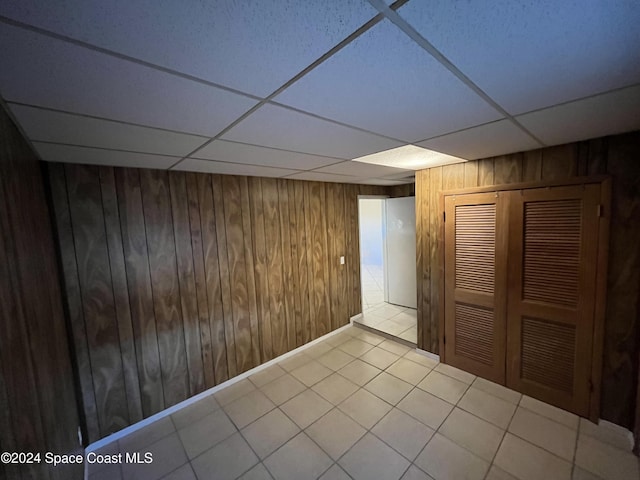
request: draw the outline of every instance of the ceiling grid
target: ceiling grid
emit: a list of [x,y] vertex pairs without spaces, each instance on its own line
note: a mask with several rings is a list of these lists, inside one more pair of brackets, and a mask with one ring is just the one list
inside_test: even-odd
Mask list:
[[2,101],[43,160],[279,177],[351,183],[403,184],[417,168],[522,151],[639,129],[640,125],[640,3],[587,0],[520,2],[501,0],[482,2],[356,0],[347,3],[336,0],[301,2],[293,0],[229,0],[185,6],[180,0],[169,0],[160,7],[152,0],[125,1],[71,0],[63,3],[34,0],[7,0],[0,5],[0,94]]

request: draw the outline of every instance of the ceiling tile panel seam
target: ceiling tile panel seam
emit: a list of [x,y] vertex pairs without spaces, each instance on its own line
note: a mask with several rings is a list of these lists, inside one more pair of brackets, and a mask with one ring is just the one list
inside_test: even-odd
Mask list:
[[[536,113],[571,104],[580,102],[602,96],[628,89],[640,87],[640,83],[633,84],[582,97],[575,99],[562,102],[548,106],[523,112],[514,116],[515,119],[529,114]],[[507,117],[493,121],[479,124],[427,138],[414,143],[416,144],[463,132],[477,128],[486,126],[508,120]]]
[[108,122],[128,126],[138,127],[152,130],[156,130],[160,132],[172,133],[206,139],[210,137],[190,132],[160,127],[134,122],[121,120],[95,115],[81,113],[38,105],[21,102],[6,100],[6,102],[9,106],[13,105],[31,108],[47,112],[52,112]]
[[[91,146],[68,143],[38,140],[32,140],[39,144],[53,145],[76,148],[125,153],[147,155],[152,155],[175,158],[179,159],[183,157],[176,155],[161,153],[149,152],[132,150]],[[261,165],[246,163],[240,163],[221,160],[217,160],[200,158],[191,158],[195,160],[214,163],[220,163],[237,166],[243,166],[265,168],[270,169],[281,170],[284,168],[265,165]],[[312,170],[307,170],[290,167],[288,167],[284,170],[294,170],[298,173],[305,173]]]
[[[86,42],[82,41],[0,15],[1,22],[39,34],[120,59],[127,61],[168,74],[206,85],[213,88],[217,88],[259,101],[259,102],[215,136],[211,137],[201,145],[170,167],[172,169],[185,159],[190,157],[213,141],[219,138],[236,125],[301,78],[381,21],[385,17],[379,13],[366,23],[285,83],[264,99],[260,97],[168,68]],[[61,111],[61,112],[109,121],[166,131],[191,135],[203,138],[208,138],[201,135],[165,129],[129,122],[123,122],[97,116],[79,114],[72,112]],[[311,116],[343,126],[397,141],[397,139],[338,122],[301,111]],[[397,10],[409,0],[399,0],[389,7]],[[46,107],[33,106],[33,107],[46,109]],[[11,103],[21,104],[21,102],[13,102],[7,100]],[[54,111],[58,109],[48,109]]]
[[389,139],[400,143],[407,144],[410,142],[396,138],[377,132],[372,131],[346,123],[339,121],[326,117],[310,112],[278,102],[274,101],[269,101],[268,103],[294,112],[303,114],[312,117],[341,126],[360,131],[362,132]]
[[442,65],[453,74],[477,95],[494,108],[518,128],[538,143],[542,147],[546,146],[543,142],[527,129],[477,85],[415,29],[402,17],[396,11],[391,9],[385,4],[383,0],[368,0],[371,5],[382,14]]
[[[379,13],[317,59],[270,94],[253,107],[246,112],[216,135],[181,159],[169,168],[171,170],[178,166],[184,160],[191,157],[200,150],[221,137],[234,127],[244,120],[261,107],[269,102],[274,98],[332,56],[344,48],[357,38],[372,28],[384,19],[384,15]],[[389,7],[394,10],[402,6],[410,0],[398,0]]]
[[38,34],[59,40],[73,45],[126,61],[167,74],[195,82],[210,87],[219,89],[258,101],[264,100],[261,97],[220,84],[192,75],[146,61],[86,42],[79,40],[42,28],[25,23],[0,15],[0,22]]
[[577,103],[613,93],[619,92],[627,89],[631,89],[640,87],[640,83],[634,83],[621,87],[589,95],[575,99],[566,101],[543,107],[523,112],[518,114],[513,117],[516,118],[534,113],[540,112],[558,107],[565,106],[573,103]]
[[35,138],[31,141],[41,144],[54,145],[77,148],[91,149],[93,150],[110,151],[135,154],[152,155],[158,155],[166,157],[181,158],[181,156],[173,154],[134,150],[123,149],[102,147],[63,142],[50,141],[44,140],[40,140]]
[[[200,138],[204,140],[210,138],[205,136],[188,132],[158,127],[132,122],[112,119],[107,117],[78,113],[70,111],[20,102],[5,101],[7,111],[11,111],[10,107],[13,105],[36,109],[41,111],[58,113],[85,118],[113,123],[128,126],[143,128],[160,132],[172,133]],[[135,153],[156,154],[152,152],[123,150],[112,148],[98,147],[90,145],[69,144],[61,142],[48,141],[29,137],[25,134],[25,137],[37,142],[73,146],[88,148],[100,148],[110,150]],[[270,147],[232,140],[222,140],[225,142],[285,152],[304,155],[309,155],[308,153],[274,147]],[[339,158],[316,154],[315,156],[330,159],[335,159],[336,163],[328,164],[328,166],[337,164],[349,159]],[[161,154],[163,155],[178,158],[183,158],[182,155]],[[213,160],[201,157],[189,157],[200,160]],[[218,161],[228,163],[235,163],[222,160],[215,159],[214,161]],[[19,123],[17,122],[14,117],[14,123]]]
[[509,119],[503,118],[475,125],[461,129],[445,133],[424,139],[415,143],[418,144],[427,141],[459,133],[474,129],[480,127],[482,127],[502,122]]
[[[15,102],[5,102],[6,106],[14,105],[27,107],[45,111],[49,111],[110,122],[123,125],[132,126],[165,132],[188,135],[205,139],[202,135],[198,135],[190,133],[155,127],[135,123],[109,119],[104,117],[82,114],[78,114],[68,111]],[[91,148],[101,150],[117,151],[129,153],[137,153],[155,155],[160,155],[182,159],[183,155],[176,155],[138,150],[132,150],[112,148],[100,147],[92,145],[84,145],[72,143],[49,141],[36,138],[32,138],[23,131],[23,136],[31,141],[40,143],[83,148]],[[232,143],[296,154],[308,155],[308,153],[272,147],[264,147],[264,146],[230,140],[224,140],[224,142]],[[308,170],[289,167],[288,168],[292,170],[297,170],[301,172],[311,171],[324,166],[332,166],[350,160],[322,155],[314,155],[316,156],[336,160],[335,162]],[[262,166],[269,168],[277,168],[264,165],[232,162],[225,160],[196,157],[189,157],[194,159],[239,165]],[[20,125],[9,108],[5,108],[11,115],[15,124]]]
[[[219,140],[223,142],[260,148],[264,149],[273,150],[303,155],[312,155],[317,157],[321,157],[329,159],[335,159],[337,164],[349,159],[347,159],[318,154],[311,154],[304,152],[276,147],[269,147],[235,140],[223,139]],[[206,159],[201,157],[189,157],[196,159]]]
[[[181,160],[185,160],[189,159],[225,163],[229,163],[237,165],[248,165],[262,167],[282,169],[297,170],[297,172],[314,172],[319,169],[336,165],[348,162],[351,162],[351,160],[345,159],[335,159],[339,160],[333,163],[319,166],[311,169],[301,169],[290,167],[272,167],[268,165],[259,165],[244,163],[231,162],[227,161],[208,158],[196,157],[188,157]],[[283,152],[298,153],[306,155],[310,155],[303,152],[295,152],[287,150],[281,149],[276,149]],[[245,144],[243,145],[247,145],[256,146],[262,148],[272,148],[270,147],[264,147],[257,145]],[[181,157],[173,155],[176,159]],[[335,158],[333,157],[324,157],[327,158]],[[233,142],[236,143],[241,143],[239,142]]]

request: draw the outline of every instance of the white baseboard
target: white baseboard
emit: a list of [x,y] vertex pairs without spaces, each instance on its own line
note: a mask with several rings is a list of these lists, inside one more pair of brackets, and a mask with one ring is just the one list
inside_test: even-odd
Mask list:
[[423,355],[429,358],[439,362],[441,360],[440,359],[439,355],[417,348],[415,349],[416,353]]
[[297,354],[318,343],[351,327],[350,323],[327,334],[271,360],[251,369],[224,382],[153,415],[93,443],[87,446],[84,453],[93,452],[134,432],[160,419],[168,416],[190,405],[246,378],[279,362],[287,358]]
[[350,318],[350,323],[352,324],[356,321],[361,319],[362,317],[363,319],[363,313],[359,313],[351,317]]

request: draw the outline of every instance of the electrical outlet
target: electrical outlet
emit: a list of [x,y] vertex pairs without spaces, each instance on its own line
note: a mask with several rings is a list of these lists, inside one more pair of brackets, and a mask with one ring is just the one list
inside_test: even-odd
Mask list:
[[340,264],[343,265],[345,264],[345,256],[341,256],[340,259]]

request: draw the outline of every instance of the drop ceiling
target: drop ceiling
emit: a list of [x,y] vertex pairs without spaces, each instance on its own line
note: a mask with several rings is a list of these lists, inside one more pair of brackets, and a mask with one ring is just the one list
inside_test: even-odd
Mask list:
[[[0,5],[0,94],[5,105],[43,160],[383,185],[407,183],[413,167],[393,168],[396,148],[413,145],[468,160],[521,151],[640,129],[640,3],[635,0],[496,1],[400,0],[394,4],[381,0],[223,0],[207,2],[136,0],[69,0],[61,3],[42,0],[3,0]],[[376,164],[353,161],[365,157]]]

